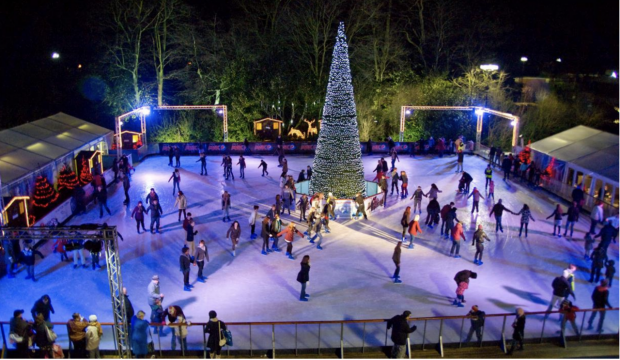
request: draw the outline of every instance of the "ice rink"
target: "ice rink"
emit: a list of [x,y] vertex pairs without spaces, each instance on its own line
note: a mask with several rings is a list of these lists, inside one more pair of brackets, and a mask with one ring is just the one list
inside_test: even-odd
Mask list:
[[[394,284],[390,278],[394,270],[392,254],[401,232],[400,220],[405,207],[414,203],[394,195],[388,197],[387,207],[372,212],[367,220],[340,219],[329,223],[333,232],[324,235],[322,252],[302,238],[294,241],[295,262],[286,258],[284,252],[261,255],[261,239],[250,240],[249,215],[254,205],[260,205],[261,220],[279,192],[278,182],[281,171],[274,156],[248,156],[246,178],[240,180],[238,166],[234,166],[235,180],[224,181],[220,157],[210,156],[208,162],[209,176],[200,176],[198,157],[182,157],[181,187],[188,199],[188,208],[197,223],[197,240],[206,239],[210,261],[205,267],[207,283],[196,282],[196,267],[192,268],[191,281],[195,286],[192,292],[183,291],[183,280],[179,268],[179,257],[185,235],[175,209],[167,157],[150,157],[137,167],[130,188],[131,207],[122,206],[124,196],[121,183],[110,186],[108,204],[113,214],[99,219],[99,209],[89,205],[87,214],[72,219],[70,224],[106,222],[117,227],[125,239],[120,245],[123,281],[135,309],[151,314],[147,301],[147,287],[153,274],[159,275],[165,305],[180,305],[191,322],[208,321],[208,310],[216,310],[221,320],[231,322],[362,319],[388,318],[410,309],[414,316],[464,315],[475,303],[488,314],[513,312],[517,306],[529,311],[545,311],[552,296],[551,283],[570,262],[577,265],[575,292],[579,308],[592,308],[590,297],[595,285],[588,283],[590,263],[584,260],[584,235],[589,226],[589,216],[582,213],[573,241],[552,236],[552,219],[547,220],[558,200],[542,190],[533,191],[517,183],[503,181],[500,171],[494,171],[496,201],[501,198],[507,208],[516,212],[527,202],[536,222],[530,222],[529,237],[517,237],[520,217],[504,213],[504,233],[495,233],[495,221],[489,215],[493,200],[480,200],[480,214],[470,215],[472,200],[457,194],[456,157],[410,157],[403,155],[395,165],[408,173],[410,194],[419,184],[426,193],[434,182],[442,191],[438,199],[441,206],[453,200],[459,209],[458,218],[463,222],[467,241],[461,244],[461,260],[447,256],[452,242],[439,236],[439,228],[430,229],[423,225],[428,199],[423,199],[422,232],[414,249],[402,248],[401,284]],[[51,321],[67,321],[74,312],[99,315],[100,321],[112,321],[109,290],[103,254],[100,270],[73,268],[73,262],[61,262],[48,243],[44,248],[45,259],[36,264],[37,283],[25,279],[26,271],[22,268],[15,279],[1,278],[0,285],[4,305],[0,308],[0,319],[8,321],[14,309],[26,309],[27,316],[36,299],[49,293],[55,310]],[[143,201],[150,187],[156,188],[164,213],[160,234],[137,234],[131,211],[139,199]],[[232,222],[223,222],[220,199],[224,189],[231,193],[231,219],[240,221],[242,232],[236,258],[231,255],[231,242],[224,237]],[[464,309],[451,306],[456,288],[453,276],[462,269],[477,271],[478,278],[470,281]],[[476,223],[481,223],[492,241],[486,245],[482,266],[473,265],[474,247],[470,244]],[[312,295],[308,303],[299,302],[300,284],[295,281],[304,254],[311,256],[310,282],[307,290]],[[471,187],[479,187],[484,197],[484,159],[466,155],[464,168],[475,178]],[[313,162],[310,156],[289,156],[289,174],[295,176]],[[526,327],[526,336],[540,336],[542,317],[531,317]],[[364,156],[365,178],[370,181],[379,156]],[[606,319],[605,332],[618,332],[618,312],[611,312]],[[488,321],[489,339],[496,338],[502,319]],[[618,306],[617,275],[610,291],[610,304]],[[202,334],[190,332],[190,347],[201,347]],[[269,176],[263,177],[257,167],[262,157],[269,163]],[[461,325],[460,321],[445,325],[453,341]],[[558,321],[549,321],[545,333],[550,335],[559,329]],[[608,258],[618,260],[618,244],[611,244]],[[283,216],[284,224],[299,220],[299,212]],[[382,330],[376,329],[375,342],[383,342]],[[305,222],[297,228],[305,231]],[[147,229],[151,217],[146,216]]]

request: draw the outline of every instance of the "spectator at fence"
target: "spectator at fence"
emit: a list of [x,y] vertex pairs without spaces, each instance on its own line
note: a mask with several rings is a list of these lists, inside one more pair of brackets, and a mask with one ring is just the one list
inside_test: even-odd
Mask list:
[[576,319],[576,312],[580,309],[573,305],[572,302],[566,299],[562,303],[560,310],[561,315],[562,313],[561,329],[561,333],[564,334],[566,322],[570,322],[575,334],[575,335],[579,336],[579,332],[575,321]]
[[42,313],[38,313],[35,319],[35,333],[34,342],[41,351],[43,356],[41,357],[50,358],[54,358],[52,353],[54,342],[56,338],[56,334],[51,330]]
[[470,342],[474,332],[475,332],[479,345],[482,341],[482,330],[484,326],[485,318],[486,313],[478,309],[478,305],[473,305],[468,315],[469,319],[470,317],[471,326],[467,336],[465,342]]
[[597,313],[599,314],[599,321],[597,329],[597,333],[601,333],[603,328],[603,323],[605,318],[606,312],[604,309],[607,306],[610,310],[612,307],[610,304],[608,299],[609,295],[607,280],[603,279],[593,292],[591,297],[593,302],[592,308],[597,309],[602,309],[597,311],[593,311],[589,319],[588,324],[588,330],[593,330],[593,322],[595,318]]
[[148,352],[147,346],[148,340],[147,334],[149,325],[148,321],[144,320],[145,315],[144,311],[140,310],[136,316],[131,317],[131,342],[132,350],[136,358],[144,358]]
[[86,358],[86,335],[85,331],[89,324],[79,313],[74,313],[71,320],[70,319],[68,323],[69,333],[69,337],[72,343],[74,351],[72,357],[77,358]]
[[512,325],[513,329],[513,333],[511,346],[508,352],[509,355],[512,355],[515,349],[515,345],[519,342],[519,347],[516,351],[520,351],[524,350],[523,342],[524,338],[524,331],[526,320],[525,311],[521,308],[517,308],[516,317]]
[[224,338],[222,331],[226,331],[227,327],[226,327],[225,323],[217,319],[217,313],[212,310],[209,313],[209,321],[205,328],[205,333],[208,333],[209,335],[207,342],[207,346],[209,349],[209,355],[211,359],[219,359],[221,356],[222,341]]
[[15,345],[18,358],[29,358],[28,349],[29,340],[28,337],[31,329],[31,325],[23,319],[24,310],[15,310],[13,318],[11,318],[10,323],[10,340],[15,341]]
[[404,358],[406,350],[409,334],[414,332],[418,327],[414,325],[409,328],[408,319],[412,313],[409,311],[404,311],[402,315],[397,315],[390,319],[387,323],[387,330],[392,329],[391,338],[394,344],[392,349],[391,358]]
[[99,323],[96,315],[89,315],[89,324],[86,330],[86,350],[88,350],[90,359],[97,358],[101,358],[101,355],[99,349],[100,342],[103,335],[101,324]]
[[[164,311],[163,315],[166,325],[174,324],[175,323],[180,324],[185,322],[185,316],[180,306],[170,306]],[[177,332],[175,326],[170,326],[172,336],[171,341],[171,348],[173,351],[176,350],[176,342]],[[183,349],[187,350],[185,338],[181,336],[181,329],[179,329],[179,341]]]
[[33,319],[36,319],[38,314],[42,314],[45,321],[48,322],[50,321],[50,312],[55,313],[54,309],[51,303],[51,298],[47,295],[43,295],[40,299],[36,301],[31,311]]
[[[161,304],[161,298],[156,298],[154,304],[150,306],[151,308],[151,312],[150,319],[151,323],[161,323],[164,321],[163,316],[163,312],[164,312],[163,308]],[[162,326],[155,326],[157,325],[153,326],[153,330],[157,333],[158,331],[160,336],[164,336],[163,331],[162,332],[163,328]]]
[[151,306],[155,304],[155,300],[159,299],[163,301],[164,296],[165,295],[160,293],[159,275],[153,275],[152,279],[148,286],[147,291],[148,289],[148,302]]

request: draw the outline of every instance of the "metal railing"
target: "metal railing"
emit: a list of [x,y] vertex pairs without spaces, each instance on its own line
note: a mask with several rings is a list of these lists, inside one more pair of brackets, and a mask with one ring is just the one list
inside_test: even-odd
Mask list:
[[[277,322],[235,322],[225,323],[234,336],[234,346],[222,348],[229,356],[231,351],[246,351],[251,358],[257,352],[275,358],[277,353],[282,351],[296,356],[302,351],[321,354],[322,349],[338,349],[343,359],[346,350],[353,352],[388,346],[389,331],[385,319],[361,320],[307,321]],[[443,358],[445,344],[460,348],[464,345],[464,332],[469,316],[459,316],[425,317],[411,317],[408,322],[418,325],[418,331],[409,335],[407,350],[410,359],[413,346],[423,350],[433,345]],[[568,347],[567,330],[555,332],[560,324],[552,319],[559,311],[546,312],[526,312],[527,321],[524,337],[527,342],[541,342],[545,339],[560,338],[564,347]],[[516,316],[512,313],[487,314],[477,346],[482,346],[483,340],[495,344],[499,343],[503,352],[507,351],[506,344],[510,327],[508,320]],[[582,340],[587,314],[594,312],[611,313],[617,316],[607,316],[607,325],[600,331],[595,331],[592,336],[599,338],[603,335],[618,335],[618,308],[610,309],[589,309],[577,310],[583,316],[578,316],[576,320],[579,324],[579,334],[572,339],[578,342]],[[208,354],[207,338],[205,331],[207,323],[193,321],[188,328],[187,349],[180,345],[179,355],[185,356],[188,351],[194,353],[202,351],[205,358]],[[69,331],[66,323],[54,321],[55,330],[58,335],[56,342],[64,349],[69,349],[67,356],[71,357],[73,348],[68,336]],[[100,348],[104,350],[116,349],[114,323],[101,323],[104,334]],[[152,335],[155,351],[161,358],[172,349],[172,341],[169,347],[162,343],[161,331],[155,331]],[[0,322],[0,326],[4,348],[9,349],[7,342],[8,332],[5,328],[10,322]],[[180,326],[176,324],[164,325],[163,328]],[[150,326],[162,326],[159,322]]]

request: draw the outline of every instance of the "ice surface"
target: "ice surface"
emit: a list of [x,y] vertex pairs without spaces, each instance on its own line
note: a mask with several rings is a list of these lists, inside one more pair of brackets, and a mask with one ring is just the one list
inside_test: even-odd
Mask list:
[[[319,251],[304,239],[294,241],[295,262],[286,258],[283,252],[260,255],[261,239],[250,240],[248,220],[253,205],[259,204],[261,219],[274,201],[281,171],[274,156],[263,157],[269,164],[269,176],[262,177],[258,167],[261,157],[253,156],[247,158],[246,179],[239,179],[239,168],[234,166],[235,180],[224,181],[220,157],[208,157],[208,176],[200,176],[197,157],[182,157],[181,188],[188,198],[188,208],[197,223],[197,240],[206,239],[211,261],[205,267],[207,283],[195,282],[196,268],[192,268],[191,280],[195,287],[192,292],[184,292],[178,260],[185,235],[173,204],[172,183],[167,183],[172,171],[164,157],[150,157],[137,167],[130,188],[131,207],[122,207],[124,196],[121,183],[110,186],[108,204],[113,214],[99,219],[99,209],[91,205],[87,214],[71,220],[71,224],[102,222],[117,226],[125,240],[120,245],[123,283],[127,288],[135,309],[150,312],[147,302],[147,286],[153,273],[160,275],[164,304],[180,304],[191,321],[208,321],[208,310],[216,310],[220,319],[230,322],[361,319],[388,318],[409,308],[415,316],[463,315],[476,303],[486,314],[512,312],[519,305],[527,311],[545,311],[552,294],[551,282],[570,262],[577,265],[575,294],[579,308],[590,308],[593,285],[588,283],[590,263],[583,260],[583,238],[589,225],[589,217],[583,214],[575,228],[575,242],[551,236],[552,220],[545,220],[555,206],[555,198],[542,191],[534,192],[512,182],[503,183],[500,172],[493,173],[496,184],[495,199],[503,199],[505,206],[516,212],[527,202],[537,222],[530,222],[529,238],[517,237],[520,217],[504,214],[504,233],[495,234],[494,220],[488,217],[493,201],[481,200],[479,216],[470,217],[471,201],[457,195],[456,157],[410,158],[404,154],[395,166],[408,173],[410,193],[420,184],[425,192],[433,182],[443,191],[438,198],[441,205],[454,200],[468,240],[461,245],[461,260],[448,257],[451,242],[439,237],[439,228],[431,229],[424,226],[413,250],[402,248],[402,284],[393,284],[390,278],[394,270],[392,253],[401,231],[400,220],[405,207],[413,200],[402,200],[395,195],[389,197],[387,207],[371,213],[368,221],[342,220],[330,222],[331,234],[324,234],[323,251]],[[74,312],[98,315],[100,321],[112,321],[108,283],[103,256],[101,270],[73,269],[72,263],[60,263],[58,254],[51,254],[51,243],[44,247],[46,258],[36,265],[37,282],[25,281],[26,272],[22,269],[15,279],[1,278],[0,283],[4,306],[0,307],[0,319],[9,320],[14,309],[26,309],[27,316],[35,300],[45,293],[50,295],[56,311],[52,321],[67,321]],[[135,223],[129,216],[138,199],[143,201],[151,186],[157,190],[165,214],[162,219],[162,234],[136,234]],[[236,257],[231,257],[231,242],[224,237],[231,223],[222,221],[220,197],[223,190],[229,190],[232,200],[231,219],[241,222],[242,234]],[[456,287],[452,277],[462,269],[471,269],[479,274],[465,294],[466,308],[451,307]],[[491,238],[485,249],[483,267],[473,264],[474,249],[470,242],[476,222],[482,223]],[[308,303],[298,302],[300,287],[296,280],[301,258],[305,253],[311,256],[309,292],[312,298]],[[464,168],[474,176],[473,185],[484,191],[484,160],[467,155]],[[289,156],[289,173],[296,178],[299,171],[313,162],[309,156]],[[383,324],[374,329],[370,324],[366,330],[366,344],[383,343],[385,334]],[[253,329],[255,347],[270,346],[270,328]],[[445,339],[457,339],[461,321],[445,322]],[[497,338],[502,324],[500,318],[488,321],[486,339]],[[526,325],[527,336],[539,336],[542,317],[533,317]],[[378,156],[363,156],[366,178],[371,181]],[[618,317],[617,312],[607,315],[605,331],[618,331]],[[202,334],[190,330],[190,346],[201,348]],[[294,334],[293,327],[279,329],[278,344]],[[609,298],[612,306],[618,306],[617,275]],[[236,347],[247,346],[246,329],[238,332]],[[438,324],[428,323],[427,342],[436,337]],[[317,341],[316,337],[300,339],[300,347],[316,347]],[[322,338],[328,339],[329,332],[339,335],[339,327],[322,327]],[[613,243],[608,250],[609,259],[618,259],[618,245]],[[546,326],[545,333],[552,334],[559,329],[556,320]],[[299,213],[283,216],[284,223],[298,220]],[[359,325],[344,329],[361,336]],[[419,331],[411,339],[421,342],[422,329],[419,323]],[[266,342],[259,346],[257,338],[262,336]],[[361,341],[351,338],[348,342],[354,345]],[[421,225],[427,216],[423,210]],[[144,220],[148,229],[150,216]],[[167,345],[170,337],[161,339]],[[429,200],[423,199],[424,210]]]

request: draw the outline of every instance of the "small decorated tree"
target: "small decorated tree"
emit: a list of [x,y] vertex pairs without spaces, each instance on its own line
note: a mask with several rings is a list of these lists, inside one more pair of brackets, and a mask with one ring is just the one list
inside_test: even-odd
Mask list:
[[81,161],[80,176],[79,180],[82,185],[86,185],[90,183],[93,179],[87,159],[84,157],[82,157]]
[[58,199],[58,194],[49,182],[46,177],[42,176],[38,176],[36,179],[33,200],[33,205],[36,211],[38,209],[39,214],[45,211],[42,209],[47,209],[50,205]]
[[77,176],[75,172],[65,165],[61,171],[59,175],[58,183],[58,187],[59,191],[70,192],[80,185]]

